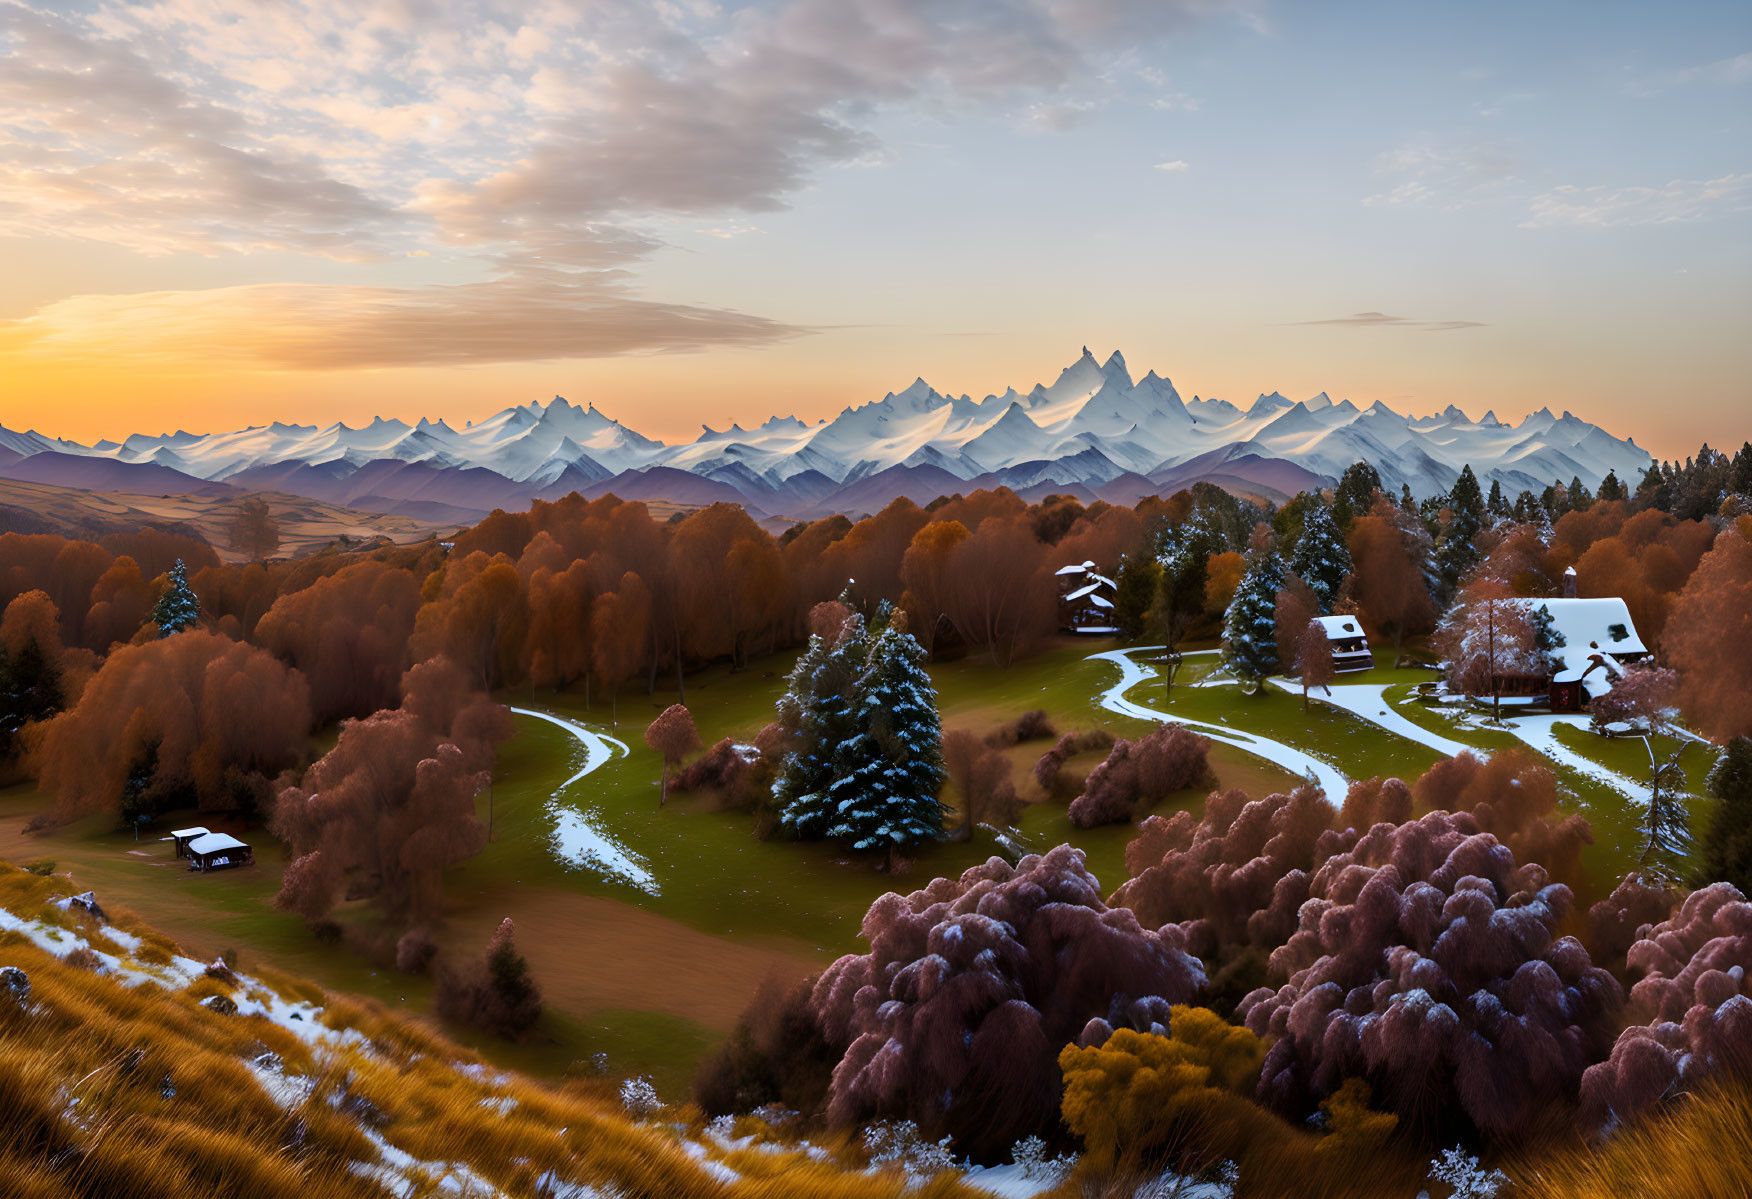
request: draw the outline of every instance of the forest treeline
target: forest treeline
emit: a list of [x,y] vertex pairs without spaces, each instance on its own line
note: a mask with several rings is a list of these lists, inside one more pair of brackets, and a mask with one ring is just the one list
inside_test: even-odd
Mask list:
[[[450,540],[264,562],[224,563],[206,543],[157,529],[87,541],[51,535],[0,535],[1,760],[13,778],[28,768],[72,814],[113,802],[165,807],[174,796],[205,806],[259,806],[277,772],[297,763],[308,730],[401,707],[404,673],[441,656],[477,691],[521,686],[598,688],[612,696],[673,686],[685,700],[688,673],[714,660],[735,666],[808,640],[811,609],[837,596],[868,614],[886,602],[906,611],[910,633],[935,657],[977,651],[1002,667],[1045,646],[1058,624],[1056,568],[1088,560],[1117,577],[1116,622],[1133,638],[1237,637],[1253,619],[1258,673],[1287,668],[1285,596],[1312,610],[1356,612],[1378,637],[1424,635],[1483,578],[1516,595],[1555,595],[1572,566],[1582,595],[1622,595],[1645,641],[1680,672],[1682,705],[1699,729],[1720,737],[1748,731],[1752,670],[1743,625],[1752,581],[1752,444],[1731,458],[1706,448],[1684,464],[1655,464],[1633,490],[1610,475],[1592,493],[1579,479],[1510,501],[1494,485],[1486,495],[1468,468],[1446,496],[1389,496],[1366,463],[1352,467],[1335,487],[1270,508],[1206,484],[1127,507],[1055,495],[1030,505],[1006,489],[945,497],[923,508],[903,498],[856,522],[839,515],[770,534],[738,507],[722,504],[658,521],[642,503],[570,496],[517,513],[495,512]],[[166,616],[199,636],[172,646],[159,636]],[[192,602],[174,604],[180,561]]]

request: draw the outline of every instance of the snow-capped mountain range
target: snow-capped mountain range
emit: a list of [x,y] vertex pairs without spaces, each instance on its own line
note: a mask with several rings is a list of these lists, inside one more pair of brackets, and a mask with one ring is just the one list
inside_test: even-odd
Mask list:
[[1204,479],[1233,490],[1276,499],[1334,480],[1351,462],[1368,461],[1394,491],[1405,483],[1419,496],[1444,491],[1468,462],[1485,483],[1496,478],[1510,494],[1579,477],[1592,488],[1611,470],[1632,485],[1651,460],[1649,452],[1572,415],[1541,410],[1511,426],[1489,412],[1475,422],[1453,405],[1433,416],[1405,417],[1379,402],[1365,409],[1321,394],[1296,403],[1273,391],[1243,409],[1219,398],[1183,400],[1170,381],[1152,371],[1135,380],[1117,350],[1102,363],[1086,349],[1052,384],[975,399],[941,394],[920,378],[902,390],[813,424],[785,415],[752,428],[704,429],[693,442],[669,444],[642,435],[595,409],[558,398],[511,408],[460,428],[423,418],[415,424],[379,417],[363,427],[274,424],[215,434],[138,434],[89,446],[0,428],[0,476],[115,490],[164,492],[221,486],[299,494],[364,507],[451,520],[575,491],[690,504],[733,499],[765,515],[796,518],[872,511],[902,494],[924,503],[942,494],[1004,484],[1029,498],[1057,491],[1127,503]]

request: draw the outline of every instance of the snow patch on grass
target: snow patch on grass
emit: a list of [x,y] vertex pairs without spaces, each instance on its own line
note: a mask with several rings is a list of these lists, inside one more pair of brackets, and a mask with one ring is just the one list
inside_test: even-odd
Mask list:
[[567,791],[584,778],[608,763],[618,753],[624,756],[630,751],[624,742],[595,731],[578,722],[535,709],[511,707],[512,713],[547,722],[565,730],[586,749],[582,767],[555,790],[546,809],[555,823],[549,845],[556,858],[576,868],[594,870],[608,880],[632,886],[656,897],[661,888],[645,860],[602,830],[587,813],[563,799]]

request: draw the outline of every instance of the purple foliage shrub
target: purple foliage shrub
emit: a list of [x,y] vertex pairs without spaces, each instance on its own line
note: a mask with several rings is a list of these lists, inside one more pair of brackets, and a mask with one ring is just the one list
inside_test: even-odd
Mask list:
[[1046,794],[1057,797],[1062,795],[1067,798],[1081,791],[1080,783],[1074,790],[1066,786],[1067,779],[1061,769],[1069,759],[1085,752],[1109,750],[1115,743],[1114,735],[1104,729],[1094,728],[1080,732],[1064,734],[1036,763],[1034,773],[1037,783]]
[[1252,992],[1239,1006],[1251,1031],[1273,1040],[1259,1082],[1259,1098],[1283,1111],[1306,1111],[1350,1077],[1363,1077],[1406,1124],[1427,1129],[1464,1120],[1486,1135],[1508,1135],[1552,1104],[1574,1098],[1586,1067],[1600,1057],[1623,994],[1612,974],[1595,966],[1579,941],[1555,933],[1573,903],[1568,887],[1550,882],[1542,865],[1516,863],[1515,855],[1469,813],[1435,812],[1399,825],[1376,824],[1349,849],[1327,858],[1313,874],[1294,935],[1269,958],[1270,972],[1288,982]]
[[1628,953],[1631,947],[1646,934],[1649,927],[1669,917],[1678,901],[1678,893],[1662,883],[1646,881],[1634,872],[1625,876],[1607,898],[1594,903],[1589,910],[1589,947],[1592,958],[1598,964],[1613,971],[1623,981],[1630,981],[1626,971]]
[[[1256,985],[1264,980],[1265,955],[1289,938],[1297,927],[1297,912],[1309,895],[1309,881],[1321,861],[1354,843],[1355,837],[1331,830],[1332,810],[1319,790],[1305,786],[1288,795],[1276,794],[1255,801],[1238,789],[1210,795],[1201,819],[1183,810],[1168,818],[1149,816],[1125,852],[1130,879],[1115,892],[1114,903],[1132,909],[1146,926],[1179,925],[1191,951],[1206,961],[1218,1009],[1230,1007],[1241,995],[1237,979]],[[1403,793],[1404,784],[1389,780]]]
[[1165,1005],[1188,1002],[1204,983],[1201,967],[1184,949],[1180,930],[1144,928],[1129,909],[1107,907],[1080,851],[1063,845],[1013,866],[997,858],[906,896],[890,893],[875,901],[862,923],[870,952],[842,957],[821,974],[811,999],[821,1034],[841,1054],[827,1093],[827,1117],[837,1126],[879,1119],[913,1119],[930,1138],[953,1134],[959,1152],[995,1161],[1023,1136],[1053,1136],[1059,1122],[1059,1050],[1086,1032],[1091,1021],[1161,1023]]
[[1006,747],[1030,741],[1050,739],[1059,736],[1047,713],[1040,708],[1025,712],[1014,720],[1001,726],[988,735],[987,742],[993,746]]
[[1591,827],[1582,815],[1558,815],[1556,775],[1530,751],[1514,748],[1481,758],[1469,751],[1436,763],[1412,785],[1413,798],[1423,811],[1469,812],[1478,830],[1492,834],[1522,862],[1539,862],[1553,879],[1569,882],[1579,880],[1581,848],[1593,843]]
[[1691,894],[1672,918],[1646,928],[1628,952],[1628,972],[1638,978],[1630,992],[1631,1011],[1648,1022],[1624,1028],[1607,1059],[1587,1070],[1582,1085],[1584,1116],[1595,1126],[1632,1117],[1678,1091],[1690,1089],[1706,1076],[1728,1072],[1752,1079],[1752,949],[1752,904],[1731,884],[1717,883]]
[[1174,792],[1211,777],[1208,762],[1210,741],[1178,725],[1164,724],[1136,741],[1116,740],[1106,759],[1089,774],[1082,793],[1071,805],[1068,814],[1072,823],[1082,828],[1133,820],[1138,806],[1155,804]]

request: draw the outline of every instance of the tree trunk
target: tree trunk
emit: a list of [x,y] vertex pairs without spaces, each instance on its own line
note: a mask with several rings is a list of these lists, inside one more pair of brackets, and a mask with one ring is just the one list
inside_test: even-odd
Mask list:
[[666,806],[668,763],[665,759],[661,768],[660,779],[661,777],[660,792],[660,808]]

